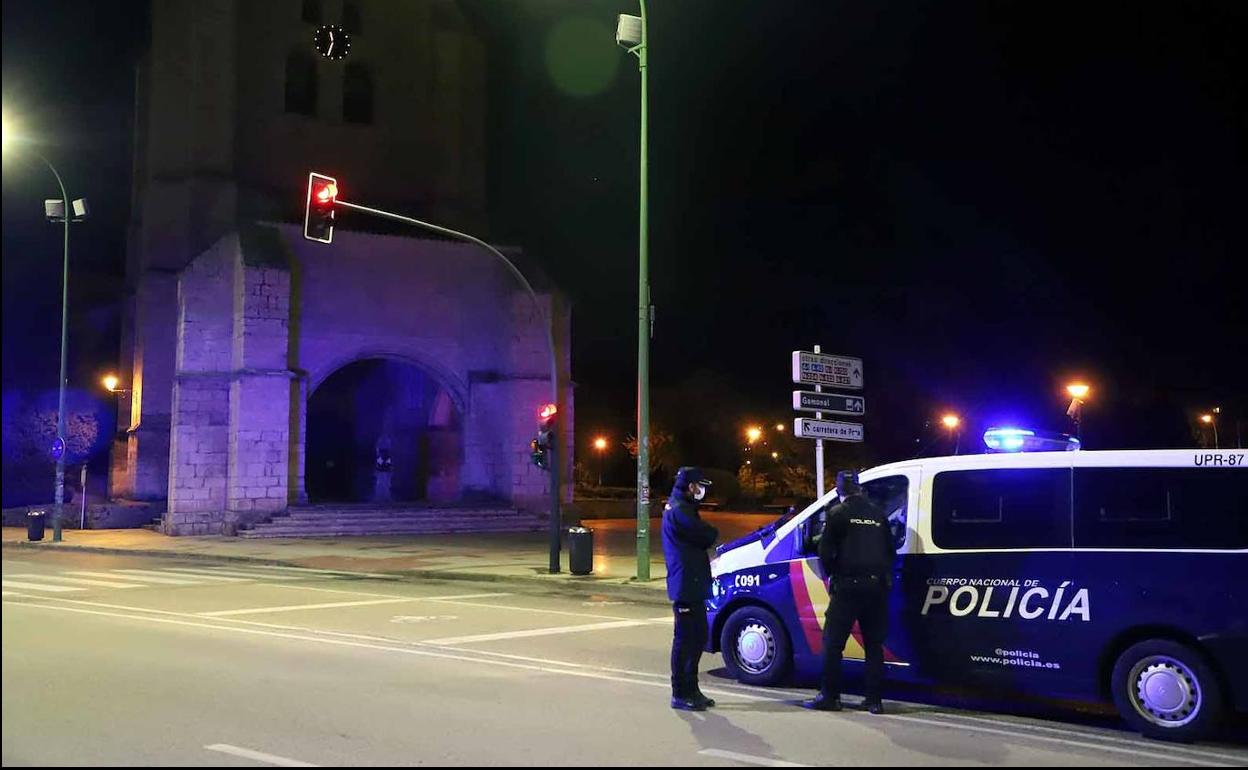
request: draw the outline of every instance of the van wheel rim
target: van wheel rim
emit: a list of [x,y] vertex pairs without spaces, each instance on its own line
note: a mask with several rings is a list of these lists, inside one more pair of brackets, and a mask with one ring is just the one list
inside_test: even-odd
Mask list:
[[1166,656],[1150,656],[1136,663],[1129,679],[1131,702],[1137,713],[1152,725],[1169,728],[1181,727],[1190,723],[1198,716],[1202,703],[1201,689],[1195,673],[1182,661]]
[[737,659],[742,669],[751,674],[761,674],[771,667],[776,655],[776,643],[774,635],[768,626],[758,623],[751,623],[741,628],[738,633],[736,647]]

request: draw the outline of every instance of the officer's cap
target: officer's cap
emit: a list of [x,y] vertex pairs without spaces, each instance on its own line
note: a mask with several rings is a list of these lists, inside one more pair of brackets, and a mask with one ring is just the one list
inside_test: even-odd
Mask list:
[[686,466],[679,469],[676,476],[675,487],[684,489],[688,485],[694,483],[700,484],[704,486],[711,486],[712,482],[708,479],[700,468],[690,466]]

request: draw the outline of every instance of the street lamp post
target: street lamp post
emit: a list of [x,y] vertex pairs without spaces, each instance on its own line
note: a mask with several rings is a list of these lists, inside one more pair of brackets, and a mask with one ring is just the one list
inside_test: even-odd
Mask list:
[[958,455],[960,446],[960,418],[955,414],[950,413],[942,416],[942,423],[946,429],[950,431],[954,438],[954,456]]
[[1067,415],[1073,420],[1075,429],[1076,438],[1081,440],[1081,414],[1082,408],[1086,402],[1086,398],[1090,391],[1090,387],[1082,383],[1074,383],[1067,386],[1067,391],[1072,400],[1067,410]]
[[604,459],[604,453],[608,445],[606,438],[602,437],[597,437],[594,442],[594,447],[598,455],[599,463],[599,469],[598,486],[603,487]]
[[[66,407],[68,310],[69,235],[72,213],[71,204],[60,174],[49,160],[37,151],[31,151],[51,170],[61,192],[61,206],[60,219],[64,224],[63,249],[60,361],[58,384],[58,403],[55,480],[54,495],[53,542],[60,542],[62,538],[62,519],[64,510],[65,456],[67,452],[65,411]],[[4,150],[8,149],[10,131],[6,120],[3,128],[4,136]]]
[[653,318],[648,277],[648,59],[647,51],[648,37],[645,0],[639,0],[640,16],[619,15],[617,30],[617,43],[638,57],[640,76],[639,251],[638,346],[637,457],[637,580],[642,581],[650,580],[649,533],[650,506],[649,457],[649,338],[652,333]]
[[1208,413],[1201,415],[1200,419],[1202,423],[1208,425],[1212,428],[1215,445],[1215,449],[1220,448],[1217,427],[1216,413],[1220,413],[1220,408],[1215,408],[1212,415]]

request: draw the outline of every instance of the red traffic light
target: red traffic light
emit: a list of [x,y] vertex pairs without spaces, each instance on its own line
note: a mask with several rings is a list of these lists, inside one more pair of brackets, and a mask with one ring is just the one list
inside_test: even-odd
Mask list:
[[305,223],[304,238],[324,243],[332,243],[334,216],[334,206],[338,193],[336,179],[313,172],[309,174],[305,212]]

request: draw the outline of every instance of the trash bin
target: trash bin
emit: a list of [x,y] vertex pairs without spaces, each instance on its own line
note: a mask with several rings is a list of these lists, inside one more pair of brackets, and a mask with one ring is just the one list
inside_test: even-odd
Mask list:
[[42,510],[28,512],[28,541],[41,541],[44,535],[45,527],[46,512]]
[[568,532],[569,546],[569,570],[574,575],[588,575],[592,573],[593,563],[593,530],[577,526],[569,528]]

